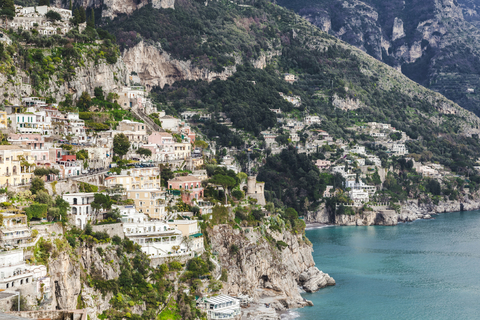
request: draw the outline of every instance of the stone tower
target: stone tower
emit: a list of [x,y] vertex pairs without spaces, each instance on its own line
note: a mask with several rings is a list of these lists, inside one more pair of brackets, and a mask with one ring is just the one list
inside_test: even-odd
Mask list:
[[266,203],[264,193],[264,189],[265,183],[263,182],[257,182],[256,179],[256,175],[252,175],[247,177],[247,192],[246,196],[252,198],[257,199],[257,204],[264,206]]

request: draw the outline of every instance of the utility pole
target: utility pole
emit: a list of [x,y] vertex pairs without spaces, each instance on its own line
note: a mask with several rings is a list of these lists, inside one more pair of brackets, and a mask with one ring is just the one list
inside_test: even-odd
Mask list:
[[20,292],[19,290],[16,294],[18,295],[18,312],[20,312]]

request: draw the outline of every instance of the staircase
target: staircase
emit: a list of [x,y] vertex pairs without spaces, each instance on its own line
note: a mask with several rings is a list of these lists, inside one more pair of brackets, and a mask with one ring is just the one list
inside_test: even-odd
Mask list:
[[163,132],[164,130],[158,125],[146,114],[142,111],[135,108],[133,108],[130,110],[133,115],[140,119],[144,121],[144,122],[151,131]]

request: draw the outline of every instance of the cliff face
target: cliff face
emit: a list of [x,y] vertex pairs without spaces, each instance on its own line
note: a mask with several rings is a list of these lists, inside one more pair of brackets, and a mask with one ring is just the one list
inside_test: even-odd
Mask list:
[[142,41],[132,48],[125,51],[123,55],[123,60],[130,75],[133,72],[137,73],[140,82],[148,88],[158,86],[163,88],[166,84],[170,85],[176,81],[183,80],[204,80],[211,81],[217,79],[224,80],[233,74],[236,70],[235,66],[227,67],[225,71],[221,73],[212,72],[206,69],[202,69],[192,66],[191,60],[183,61],[172,58],[170,55],[161,49],[160,45],[155,46],[146,44]]
[[[224,72],[217,72],[201,68],[194,66],[190,60],[180,60],[172,58],[170,54],[163,50],[159,44],[151,45],[142,41],[135,46],[126,50],[123,54],[123,61],[126,67],[130,80],[135,81],[136,79],[149,90],[156,85],[162,88],[167,84],[170,85],[177,81],[186,80],[199,80],[212,81],[218,79],[225,80],[236,72],[236,65],[225,67]],[[268,62],[274,57],[281,53],[276,51],[267,52],[263,52],[258,59],[250,61],[257,68],[265,68]],[[236,64],[242,63],[241,57],[236,58]],[[137,74],[137,76],[131,76],[132,73]]]
[[412,1],[388,0],[384,1],[364,0],[335,0],[331,1],[323,0],[316,1],[302,0],[291,1],[280,0],[279,4],[294,10],[324,31],[359,48],[374,57],[401,71],[411,79],[446,96],[459,104],[463,107],[480,115],[478,104],[480,97],[466,89],[477,89],[480,84],[477,74],[480,70],[480,61],[478,57],[480,50],[480,6],[471,0],[444,0]]
[[87,91],[90,95],[93,95],[94,88],[100,86],[107,92],[112,92],[118,90],[125,85],[127,77],[126,68],[121,59],[115,64],[100,63],[96,65],[93,61],[85,59],[85,66],[76,68],[75,71],[75,76],[73,80],[67,82],[59,81],[54,75],[50,80],[47,85],[42,86],[46,89],[37,92],[28,84],[22,83],[30,77],[22,70],[18,69],[19,73],[10,80],[8,75],[0,73],[0,96],[13,104],[21,104],[21,98],[27,96],[35,95],[44,96],[50,96],[54,98],[59,102],[64,100],[66,94],[72,94],[73,99],[78,99],[83,91]]
[[[316,268],[312,255],[312,247],[302,241],[301,237],[286,231],[282,233],[276,232],[269,233],[278,241],[283,241],[289,246],[280,251],[262,236],[260,231],[254,231],[251,227],[248,232],[244,230],[234,229],[227,225],[217,225],[209,233],[213,251],[218,252],[218,256],[221,266],[228,270],[228,280],[223,289],[225,293],[236,296],[240,294],[247,295],[257,301],[265,297],[274,297],[273,307],[280,309],[301,307],[308,304],[300,295],[298,287],[302,285],[307,291],[315,291],[322,287],[335,284],[333,279]],[[238,249],[238,253],[233,253],[230,247],[235,244]]]
[[[51,256],[48,266],[49,273],[51,277],[53,298],[50,308],[62,310],[73,310],[79,308],[85,308],[91,319],[98,319],[96,316],[109,308],[109,301],[112,295],[110,292],[104,296],[92,288],[85,284],[86,276],[87,272],[92,277],[99,276],[106,280],[117,278],[119,275],[119,265],[114,261],[118,260],[115,251],[105,248],[103,257],[92,247],[82,247],[77,250],[76,254],[70,253],[65,251]],[[111,261],[111,263],[105,263],[105,261]]]
[[318,210],[306,213],[305,221],[308,223],[330,224],[344,226],[394,225],[400,222],[410,222],[419,219],[430,219],[432,214],[438,214],[448,212],[478,210],[480,209],[480,196],[477,192],[471,198],[467,196],[462,197],[458,200],[450,201],[441,201],[437,204],[431,203],[418,203],[418,201],[411,201],[401,204],[401,208],[399,213],[389,210],[381,210],[366,212],[362,214],[348,215],[334,215],[325,208],[325,206],[321,206]]

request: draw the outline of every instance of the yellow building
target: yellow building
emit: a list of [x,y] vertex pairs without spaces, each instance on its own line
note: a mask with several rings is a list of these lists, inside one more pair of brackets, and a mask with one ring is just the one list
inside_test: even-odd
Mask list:
[[182,142],[180,143],[175,143],[174,146],[175,159],[180,160],[185,160],[191,156],[191,144],[186,142]]
[[153,219],[163,219],[165,216],[165,193],[159,189],[142,189],[138,190],[133,190],[127,191],[127,195],[129,199],[133,199],[135,203],[135,206],[138,212],[143,213],[149,215]]
[[199,226],[197,220],[171,220],[166,223],[170,226],[169,227],[178,229],[182,232],[182,236],[187,237],[191,240],[190,243],[190,249],[196,251],[203,251],[204,247],[203,242],[203,235]]
[[32,164],[33,157],[31,155],[31,150],[23,150],[20,146],[12,145],[0,145],[0,186],[5,187],[9,185],[15,185],[13,186],[29,183],[33,176],[34,166],[30,166],[27,164]]
[[6,129],[8,126],[7,113],[4,111],[0,111],[0,129]]
[[131,190],[148,189],[156,189],[160,188],[160,178],[159,174],[160,172],[158,167],[152,167],[148,168],[135,168],[123,170],[121,175],[116,175],[110,176],[105,179],[105,186],[110,188],[118,185],[122,185],[127,191]]

